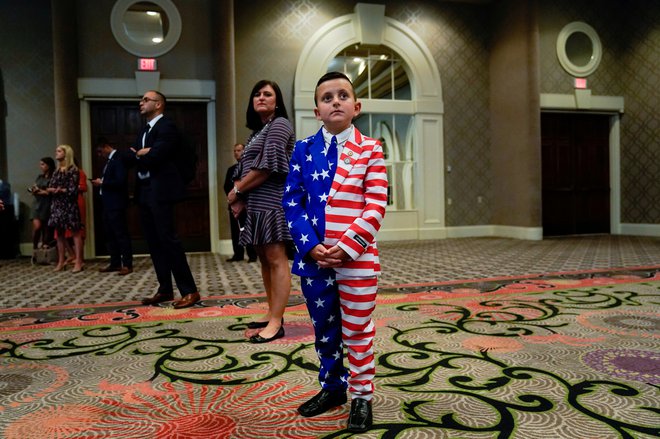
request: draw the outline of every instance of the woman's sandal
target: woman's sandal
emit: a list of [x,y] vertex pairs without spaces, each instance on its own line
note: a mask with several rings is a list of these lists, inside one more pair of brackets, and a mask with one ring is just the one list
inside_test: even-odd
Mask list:
[[[246,326],[249,329],[257,329],[264,328],[268,325],[269,321],[258,321],[254,322],[248,322]],[[284,320],[282,317],[282,321],[281,324],[283,325],[284,324]]]
[[265,338],[258,334],[255,335],[249,338],[249,342],[254,344],[258,344],[270,342],[280,338],[284,337],[285,335],[284,327],[282,326],[281,325],[276,334],[269,338]]

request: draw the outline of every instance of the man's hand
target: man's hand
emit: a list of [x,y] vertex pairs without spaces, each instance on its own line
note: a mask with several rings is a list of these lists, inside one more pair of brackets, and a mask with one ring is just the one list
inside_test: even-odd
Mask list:
[[93,186],[97,187],[102,185],[102,179],[100,178],[95,178],[97,179],[90,180],[90,182]]
[[[136,151],[137,158],[145,155],[148,154],[151,148],[149,147],[145,148],[143,148]],[[132,147],[131,149],[133,149]]]

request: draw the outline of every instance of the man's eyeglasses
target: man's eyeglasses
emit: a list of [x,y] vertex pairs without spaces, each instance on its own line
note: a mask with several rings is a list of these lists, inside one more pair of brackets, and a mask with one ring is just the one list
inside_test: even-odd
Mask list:
[[157,102],[161,100],[159,99],[154,99],[146,97],[144,97],[140,99],[140,103],[141,102],[145,103],[150,101],[155,102]]

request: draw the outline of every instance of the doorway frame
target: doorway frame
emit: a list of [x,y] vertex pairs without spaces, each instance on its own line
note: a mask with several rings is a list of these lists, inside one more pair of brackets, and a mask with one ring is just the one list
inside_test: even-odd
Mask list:
[[[138,100],[145,91],[153,89],[161,91],[173,102],[207,102],[207,133],[209,208],[209,228],[211,252],[219,254],[221,245],[219,237],[218,189],[216,174],[217,167],[216,138],[216,113],[215,102],[216,88],[215,81],[207,80],[160,80],[160,72],[135,72],[135,78],[118,79],[110,78],[78,78],[78,97],[80,101],[81,155],[81,162],[84,169],[91,169],[92,159],[90,101],[117,101]],[[95,235],[93,206],[91,202],[86,204],[88,229],[87,233],[91,236]],[[85,257],[96,257],[96,251],[94,239],[85,239]]]
[[572,112],[588,114],[609,114],[609,154],[610,176],[610,233],[616,235],[622,234],[621,215],[621,170],[620,117],[624,112],[624,98],[620,96],[593,96],[590,89],[575,89],[574,94],[540,94],[540,112]]
[[449,237],[445,219],[444,140],[444,108],[440,73],[432,53],[415,32],[404,24],[385,15],[385,5],[357,3],[352,14],[348,14],[331,19],[309,38],[300,55],[294,81],[294,97],[295,131],[299,138],[315,133],[321,126],[314,114],[314,94],[318,78],[325,74],[330,61],[342,50],[352,44],[360,43],[386,46],[394,50],[403,59],[411,86],[411,99],[402,101],[378,99],[362,99],[362,113],[395,114],[412,115],[413,123],[416,178],[414,182],[414,208],[409,210],[392,210],[387,212],[379,233],[379,240],[408,240],[441,239]]

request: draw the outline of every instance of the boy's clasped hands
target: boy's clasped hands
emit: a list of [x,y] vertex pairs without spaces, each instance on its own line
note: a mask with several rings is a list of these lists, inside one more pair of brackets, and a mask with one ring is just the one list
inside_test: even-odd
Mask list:
[[351,260],[350,256],[342,249],[337,245],[327,248],[323,244],[318,244],[308,253],[313,259],[317,261],[319,266],[323,268],[334,268],[341,267],[346,262]]

